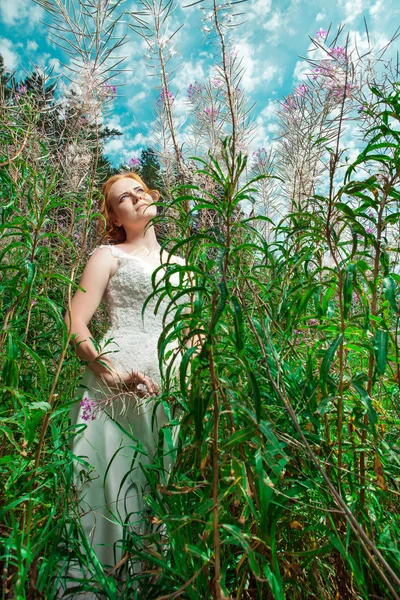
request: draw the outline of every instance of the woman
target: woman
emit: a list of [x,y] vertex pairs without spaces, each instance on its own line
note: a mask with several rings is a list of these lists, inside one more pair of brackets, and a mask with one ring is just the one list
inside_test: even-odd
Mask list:
[[[146,308],[143,321],[141,314],[143,303],[153,290],[152,273],[160,264],[160,249],[153,225],[148,223],[158,212],[154,203],[159,197],[159,193],[148,188],[138,175],[129,173],[112,176],[102,187],[104,200],[100,211],[106,219],[106,237],[112,243],[98,246],[92,253],[84,269],[80,283],[85,292],[78,289],[65,316],[65,321],[73,334],[78,356],[88,362],[82,382],[83,395],[80,404],[76,402],[71,412],[72,424],[78,426],[72,440],[72,452],[93,466],[89,481],[81,479],[82,466],[75,464],[75,482],[77,486],[82,524],[92,547],[103,566],[113,568],[123,559],[126,535],[143,534],[149,531],[149,519],[145,512],[145,493],[148,489],[146,477],[141,467],[152,463],[156,452],[161,426],[166,431],[170,420],[162,403],[155,400],[161,381],[157,348],[158,339],[163,329],[162,318],[167,304],[164,300],[155,316],[154,309],[158,298],[152,299]],[[111,326],[97,348],[91,339],[88,323],[102,300],[106,303]],[[171,435],[164,436],[164,473],[166,482],[173,458],[167,454],[175,448],[178,426],[173,426]],[[164,252],[163,262],[184,264],[183,259]],[[138,560],[130,564],[131,571],[139,573],[142,564]],[[161,269],[157,274],[157,280],[163,276]]]

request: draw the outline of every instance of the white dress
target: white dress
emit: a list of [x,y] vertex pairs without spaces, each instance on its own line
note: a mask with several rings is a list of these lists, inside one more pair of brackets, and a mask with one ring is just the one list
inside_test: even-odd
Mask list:
[[[178,418],[175,410],[168,416],[169,408],[154,397],[140,398],[132,392],[123,392],[116,396],[87,366],[81,383],[83,404],[76,402],[70,412],[71,422],[80,432],[72,437],[72,452],[94,467],[89,481],[82,479],[80,472],[86,468],[74,460],[74,479],[78,489],[79,507],[83,526],[92,547],[105,568],[115,566],[122,557],[123,522],[127,524],[129,531],[145,534],[151,527],[145,508],[145,492],[150,489],[143,471],[139,465],[150,465],[157,450],[159,431],[163,426],[164,438],[164,450],[167,454],[163,460],[166,482],[174,459],[179,425],[167,426],[171,418]],[[129,254],[114,246],[108,245],[109,250],[118,260],[118,270],[109,280],[103,299],[106,304],[110,323],[110,327],[99,343],[105,352],[112,350],[119,350],[108,354],[118,371],[131,370],[143,372],[159,384],[161,383],[157,346],[159,337],[163,329],[162,320],[169,299],[163,300],[155,316],[154,311],[158,296],[152,299],[146,307],[143,322],[141,314],[143,303],[153,290],[151,277],[155,267],[134,254]],[[142,567],[139,559],[130,564],[131,571],[138,573]],[[183,259],[175,256],[170,258],[171,263],[185,264]],[[174,283],[179,283],[179,274],[174,274],[170,280]],[[85,594],[84,598],[95,598],[95,595]],[[161,271],[157,273],[157,280],[163,276]],[[179,355],[173,366],[180,364]],[[112,337],[114,342],[105,344]]]

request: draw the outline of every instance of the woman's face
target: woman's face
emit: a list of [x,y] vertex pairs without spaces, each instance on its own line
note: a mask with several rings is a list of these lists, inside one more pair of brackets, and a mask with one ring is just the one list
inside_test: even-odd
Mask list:
[[130,178],[124,177],[115,182],[111,187],[109,193],[109,200],[113,213],[113,222],[118,226],[122,226],[129,229],[132,225],[145,227],[148,221],[157,214],[157,208],[154,204],[153,198],[148,194],[146,194],[142,184],[138,181]]

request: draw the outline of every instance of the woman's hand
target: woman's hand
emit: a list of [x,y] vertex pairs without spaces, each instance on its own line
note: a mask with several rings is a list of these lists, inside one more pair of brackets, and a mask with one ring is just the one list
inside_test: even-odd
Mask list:
[[[133,390],[140,396],[146,395],[146,392],[152,396],[156,396],[159,391],[159,386],[151,378],[147,376],[143,373],[138,371],[133,371],[120,374],[123,382],[128,388]],[[141,385],[141,388],[137,387]]]
[[141,372],[136,371],[126,372],[115,371],[102,374],[101,379],[112,389],[117,389],[120,391],[125,389],[127,391],[134,391],[138,396],[143,397],[147,393],[154,397],[159,391],[159,387],[152,379]]

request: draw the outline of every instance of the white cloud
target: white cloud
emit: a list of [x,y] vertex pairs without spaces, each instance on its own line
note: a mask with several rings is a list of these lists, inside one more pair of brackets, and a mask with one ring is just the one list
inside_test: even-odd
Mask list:
[[135,109],[138,102],[140,102],[145,99],[148,95],[145,91],[141,91],[134,95],[127,101],[127,105],[132,108]]
[[208,76],[208,72],[204,69],[204,60],[190,60],[182,63],[176,73],[172,82],[171,87],[184,93],[185,93],[190,84],[196,82],[204,82]]
[[112,139],[105,143],[104,147],[104,151],[106,155],[110,155],[108,154],[114,155],[121,152],[122,151],[124,147],[124,143],[123,136],[119,136],[119,137]]
[[257,57],[263,57],[262,47],[256,47],[245,40],[242,40],[235,44],[238,54],[238,58],[240,62],[240,69],[243,70],[241,83],[248,94],[262,85],[263,82],[271,82],[281,75],[281,70],[278,65],[272,63]]
[[14,46],[10,39],[4,38],[0,38],[0,53],[3,57],[5,66],[8,71],[12,71],[16,69],[19,62],[19,58],[17,54],[13,50]]
[[261,118],[265,118],[266,120],[270,120],[274,118],[277,110],[280,106],[278,102],[273,100],[269,100],[267,106],[260,112],[260,116]]
[[[133,138],[129,133],[124,133],[124,134],[106,142],[104,146],[104,151],[106,155],[120,162],[125,163],[134,156],[139,157],[143,148],[147,146],[147,140],[141,133],[137,133]],[[112,119],[107,124],[108,127],[114,126],[119,122],[118,118],[114,123]]]
[[319,12],[316,16],[316,21],[319,22],[324,20],[325,18],[326,20],[326,15],[323,13]]
[[307,74],[311,74],[311,69],[309,63],[306,62],[308,61],[300,60],[302,61],[297,61],[294,69],[293,76],[293,77],[296,82],[299,81],[306,80],[307,78]]
[[0,17],[2,21],[8,25],[14,25],[23,21],[28,20],[29,25],[33,25],[40,21],[43,16],[44,12],[42,8],[31,1],[33,0],[11,0],[4,2],[0,2]]
[[48,61],[51,68],[53,68],[53,72],[55,73],[59,73],[63,71],[60,61],[56,58],[52,58]]
[[38,44],[33,40],[28,40],[27,43],[27,50],[30,51],[36,51],[38,48]]
[[251,0],[246,6],[246,19],[249,20],[259,19],[259,20],[264,18],[266,14],[270,12],[271,8],[272,0]]
[[275,11],[272,15],[263,26],[263,29],[265,29],[268,31],[275,31],[285,23],[285,19],[282,18],[282,13],[279,11]]
[[374,5],[369,8],[369,11],[370,15],[374,18],[376,18],[382,15],[383,1],[384,0],[377,0],[377,1]]
[[364,0],[338,0],[338,9],[340,9],[340,13],[344,12],[344,20],[346,23],[350,23],[363,12],[364,7],[363,4]]

